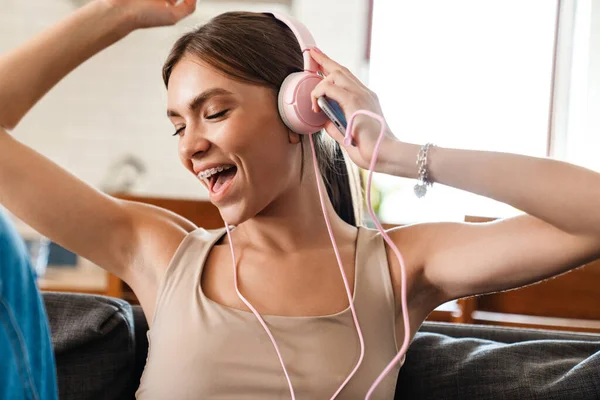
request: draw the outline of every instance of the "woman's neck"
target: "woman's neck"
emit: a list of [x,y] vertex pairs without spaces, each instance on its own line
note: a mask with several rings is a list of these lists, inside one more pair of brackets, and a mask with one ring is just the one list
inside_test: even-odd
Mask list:
[[[267,251],[294,252],[308,248],[331,247],[331,241],[324,218],[322,209],[316,185],[311,178],[311,182],[305,182],[286,192],[259,214],[238,226],[235,233],[234,241],[238,240],[253,247]],[[338,216],[331,203],[324,187],[322,185],[325,207],[334,236],[339,245],[355,240],[356,227],[349,225]]]

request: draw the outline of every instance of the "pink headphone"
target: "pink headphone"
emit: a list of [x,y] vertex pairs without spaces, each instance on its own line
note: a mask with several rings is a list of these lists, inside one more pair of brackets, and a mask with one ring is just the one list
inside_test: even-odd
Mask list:
[[323,112],[315,113],[312,109],[311,98],[310,93],[323,78],[317,74],[318,68],[316,63],[312,58],[309,52],[310,48],[315,47],[315,40],[305,26],[295,19],[276,13],[270,13],[277,19],[284,23],[289,27],[296,37],[302,51],[304,62],[304,71],[292,73],[286,77],[281,86],[278,97],[278,106],[280,115],[286,126],[296,133],[303,134],[311,134],[317,132],[325,125],[327,118]]

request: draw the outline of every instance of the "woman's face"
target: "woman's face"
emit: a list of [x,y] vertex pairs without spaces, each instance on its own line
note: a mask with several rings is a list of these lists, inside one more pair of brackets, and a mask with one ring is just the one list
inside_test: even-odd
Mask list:
[[291,133],[281,120],[277,110],[276,93],[271,89],[234,80],[192,57],[185,57],[173,68],[168,87],[168,115],[178,134],[179,145],[178,149],[181,162],[208,190],[211,202],[216,205],[227,223],[238,224],[258,214],[284,192],[298,186],[300,182],[301,149],[298,135]]

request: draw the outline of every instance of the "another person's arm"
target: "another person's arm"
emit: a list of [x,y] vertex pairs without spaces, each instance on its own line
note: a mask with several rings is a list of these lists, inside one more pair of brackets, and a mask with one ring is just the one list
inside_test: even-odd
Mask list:
[[[164,210],[154,210],[150,207],[117,200],[92,188],[35,151],[20,143],[8,134],[7,130],[0,128],[0,203],[24,221],[51,239],[125,279],[131,266],[141,264],[140,235],[155,235],[157,241],[171,232],[186,229],[177,217]],[[159,0],[95,0],[24,45],[0,58],[0,125],[12,130],[41,97],[67,74],[87,59],[137,28],[172,24],[195,10],[195,0],[188,0],[176,7]],[[176,247],[177,243],[165,243],[165,248]],[[52,135],[51,127],[41,134]]]

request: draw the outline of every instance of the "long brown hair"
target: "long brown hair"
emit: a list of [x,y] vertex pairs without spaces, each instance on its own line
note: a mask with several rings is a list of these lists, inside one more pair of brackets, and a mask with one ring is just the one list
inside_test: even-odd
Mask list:
[[[217,16],[205,24],[181,37],[174,45],[163,67],[163,80],[167,87],[174,66],[186,55],[197,57],[214,68],[239,81],[270,87],[277,93],[283,81],[289,74],[303,70],[303,60],[300,47],[292,31],[283,23],[268,14],[245,12],[229,12]],[[330,199],[338,215],[349,224],[356,225],[361,223],[359,179],[358,173],[347,160],[339,144],[322,131],[314,134],[317,161]],[[302,136],[302,148],[304,153],[306,137]]]

